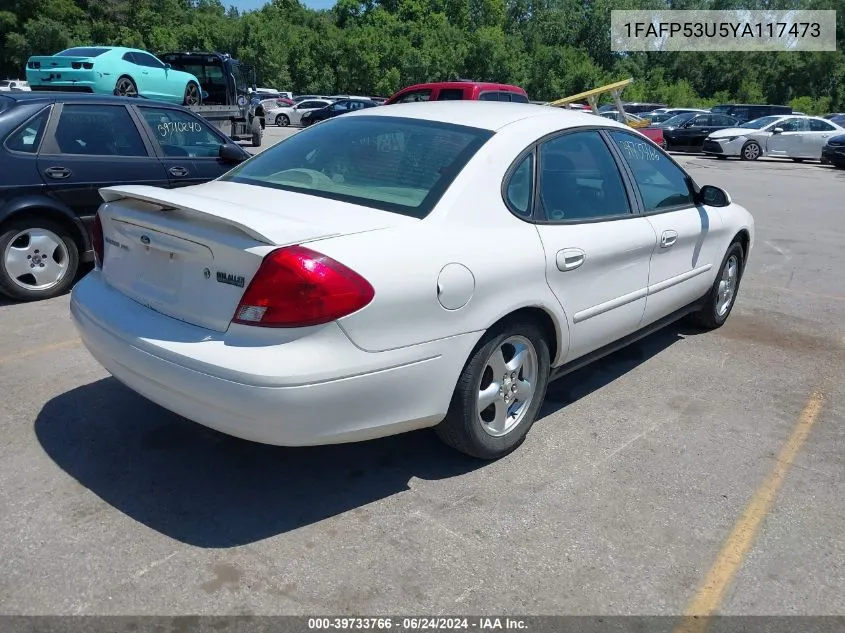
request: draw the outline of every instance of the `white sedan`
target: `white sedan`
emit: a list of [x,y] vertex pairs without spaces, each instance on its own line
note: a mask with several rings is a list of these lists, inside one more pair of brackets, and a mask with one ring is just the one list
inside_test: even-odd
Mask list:
[[672,158],[630,127],[594,115],[525,104],[473,101],[445,101],[366,109],[320,123],[251,158],[214,182],[171,190],[142,186],[108,187],[94,224],[95,269],[73,288],[71,313],[86,347],[107,370],[131,389],[177,414],[234,436],[276,445],[306,445],[359,441],[431,426],[452,447],[479,458],[496,459],[520,445],[538,415],[548,382],[686,315],[705,329],[719,328],[731,313],[754,238],[754,218],[719,188],[698,185]]
[[728,128],[711,133],[705,140],[702,147],[702,152],[722,158],[738,157],[744,160],[755,160],[763,156],[790,158],[798,162],[808,159],[821,160],[822,148],[830,137],[845,133],[845,129],[834,123],[819,117],[788,115],[773,115],[759,118],[745,123],[735,128]]
[[265,118],[279,126],[300,125],[302,117],[306,113],[320,109],[334,102],[328,99],[309,99],[292,106],[282,106],[268,110]]

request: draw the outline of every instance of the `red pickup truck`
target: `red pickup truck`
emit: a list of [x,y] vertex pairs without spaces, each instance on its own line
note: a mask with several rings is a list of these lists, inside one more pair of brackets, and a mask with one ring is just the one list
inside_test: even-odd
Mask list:
[[514,85],[484,82],[464,81],[436,82],[413,85],[400,90],[391,96],[383,105],[423,101],[468,100],[509,101],[528,104],[529,100],[526,91],[522,88]]

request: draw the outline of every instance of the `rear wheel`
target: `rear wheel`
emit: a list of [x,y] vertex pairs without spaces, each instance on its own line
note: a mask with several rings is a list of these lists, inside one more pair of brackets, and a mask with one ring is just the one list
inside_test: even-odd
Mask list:
[[748,141],[743,147],[741,151],[741,160],[757,160],[761,156],[762,152],[761,148],[756,141]]
[[117,81],[115,86],[114,95],[123,96],[133,97],[138,96],[138,91],[134,80],[127,76],[122,76]]
[[744,252],[741,244],[736,240],[730,246],[725,254],[719,274],[706,298],[703,306],[699,311],[690,315],[690,319],[695,325],[710,330],[721,327],[725,322],[730,314],[736,299],[744,269]]
[[201,95],[199,87],[195,82],[189,82],[186,87],[183,101],[183,105],[189,106],[201,104]]
[[717,159],[724,160],[728,159],[727,158],[727,156],[718,154],[716,155],[715,155]]
[[76,242],[64,227],[47,220],[36,218],[31,220],[18,220],[7,223],[0,232],[0,292],[20,301],[31,301],[55,297],[67,291],[73,283],[79,267],[79,256]]
[[282,127],[286,127],[290,125],[290,121],[288,117],[284,114],[279,114],[276,118],[276,125]]
[[459,379],[446,417],[435,429],[438,435],[446,444],[473,457],[490,460],[500,458],[516,449],[523,441],[535,420],[543,400],[550,372],[550,353],[541,328],[531,320],[520,320],[507,323],[489,332],[467,362]]
[[805,162],[804,161],[805,159],[803,158],[792,158],[793,161],[797,163]]
[[262,142],[263,131],[259,117],[254,116],[251,123],[252,145],[254,147],[260,147]]

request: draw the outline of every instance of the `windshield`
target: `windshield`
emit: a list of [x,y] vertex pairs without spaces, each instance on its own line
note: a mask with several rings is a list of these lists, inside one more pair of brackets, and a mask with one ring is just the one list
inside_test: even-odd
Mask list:
[[697,113],[684,113],[672,117],[664,121],[661,125],[664,127],[675,127],[679,126],[693,118]]
[[226,174],[221,180],[286,190],[357,204],[419,218],[425,217],[470,159],[493,134],[487,130],[451,124],[395,117],[369,116],[342,116],[318,124],[288,138]]
[[75,48],[71,48],[57,53],[56,56],[95,57],[96,57],[109,51],[109,48],[85,47],[77,47]]
[[775,116],[765,116],[742,124],[737,127],[755,129],[760,129],[781,119],[783,117]]

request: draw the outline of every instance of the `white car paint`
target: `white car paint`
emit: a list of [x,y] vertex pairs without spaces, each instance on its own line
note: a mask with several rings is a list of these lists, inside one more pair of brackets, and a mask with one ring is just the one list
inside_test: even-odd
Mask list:
[[289,125],[300,125],[302,117],[305,114],[322,108],[334,102],[327,99],[308,99],[292,106],[285,106],[273,108],[267,111],[266,115],[267,121],[276,124],[280,116],[288,117]]
[[[771,118],[771,122],[758,129],[744,127],[728,128],[711,133],[705,141],[703,151],[707,154],[741,157],[746,149],[748,160],[761,156],[820,160],[822,148],[830,137],[845,133],[845,129],[833,122],[819,117],[802,116],[793,114],[764,117],[743,125],[754,125],[756,121]],[[753,141],[760,149],[760,153],[755,157],[748,147]],[[708,147],[707,141],[717,142],[719,149]],[[805,128],[798,131],[791,131],[793,127]],[[821,128],[815,131],[811,127]],[[774,131],[781,128],[781,132]]]
[[[333,121],[387,116],[469,126],[495,132],[457,175],[424,219],[298,192],[222,180],[172,191],[144,186],[106,187],[99,213],[105,236],[104,262],[73,288],[70,312],[88,350],[111,374],[135,391],[177,414],[235,436],[276,445],[308,445],[363,440],[437,425],[446,414],[467,359],[491,327],[518,310],[529,309],[550,319],[554,332],[550,366],[558,369],[666,317],[705,295],[713,285],[729,245],[744,231],[753,247],[755,222],[745,209],[733,203],[721,207],[695,206],[653,214],[630,214],[621,219],[538,225],[516,216],[505,205],[501,186],[519,153],[547,135],[580,127],[636,133],[626,126],[594,115],[533,105],[492,102],[441,102],[400,105],[351,113]],[[291,244],[302,244],[350,268],[372,285],[375,297],[363,308],[327,324],[292,328],[257,327],[232,322],[237,306],[266,255]],[[337,124],[328,121],[291,138],[309,139]],[[644,140],[633,151],[659,152]],[[225,271],[223,283],[215,283],[215,272]]]

